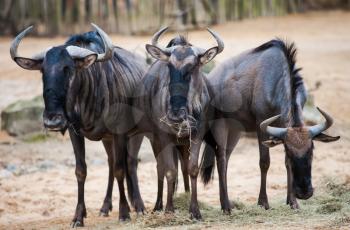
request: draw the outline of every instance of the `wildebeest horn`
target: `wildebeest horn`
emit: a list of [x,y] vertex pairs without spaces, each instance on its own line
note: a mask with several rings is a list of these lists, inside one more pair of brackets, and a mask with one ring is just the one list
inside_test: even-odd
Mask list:
[[[24,30],[19,34],[16,36],[11,45],[10,50],[10,54],[12,59],[15,60],[16,57],[19,57],[18,51],[18,47],[20,43],[24,36],[25,37],[33,28],[33,26],[30,26]],[[47,50],[33,56],[31,59],[40,60],[42,60],[45,56],[46,53],[51,47],[47,49]]]
[[269,126],[269,125],[275,121],[280,118],[281,115],[276,115],[276,116],[269,118],[265,120],[260,124],[260,128],[262,132],[266,133],[274,137],[276,137],[282,139],[283,139],[287,131],[287,128],[281,128]]
[[89,55],[96,54],[94,55],[98,55],[98,54],[88,49],[83,48],[81,47],[75,46],[71,45],[73,46],[67,46],[66,49],[69,54],[73,59],[76,58],[84,58]]
[[153,35],[152,40],[152,45],[157,46],[159,37],[169,28],[167,27],[165,27],[161,29]]
[[314,137],[318,135],[322,132],[326,130],[333,125],[333,121],[332,117],[325,112],[319,108],[317,106],[317,108],[319,111],[323,116],[326,120],[326,121],[320,124],[319,124],[309,127],[308,128],[310,136],[310,137]]
[[109,59],[112,57],[113,53],[114,46],[111,40],[107,34],[100,28],[96,25],[97,24],[92,23],[91,24],[96,30],[100,36],[103,41],[104,45],[105,52],[101,54],[98,54],[96,61],[104,61]]
[[224,49],[224,43],[220,37],[217,33],[208,28],[207,27],[208,32],[214,37],[217,42],[218,46],[218,53],[221,53]]

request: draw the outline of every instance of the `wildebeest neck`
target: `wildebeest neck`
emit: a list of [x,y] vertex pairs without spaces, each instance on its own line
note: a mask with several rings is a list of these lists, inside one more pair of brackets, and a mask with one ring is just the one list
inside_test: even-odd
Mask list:
[[103,129],[108,129],[108,132],[115,133],[126,130],[130,124],[123,123],[121,117],[125,115],[124,111],[129,108],[130,98],[143,73],[143,66],[138,64],[139,59],[125,50],[121,49],[116,49],[112,59],[108,61],[94,64],[89,68],[77,72],[77,78],[72,83],[69,88],[69,98],[67,98],[69,102],[69,110],[67,107],[67,112],[71,112],[78,120],[79,124],[84,131],[89,131],[89,133],[96,133]]

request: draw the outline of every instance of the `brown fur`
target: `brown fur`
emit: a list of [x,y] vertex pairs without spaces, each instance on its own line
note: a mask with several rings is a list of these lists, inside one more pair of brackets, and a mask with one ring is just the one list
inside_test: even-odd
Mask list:
[[306,153],[307,153],[310,148],[312,144],[312,141],[309,135],[309,133],[306,127],[296,127],[292,128],[288,128],[287,131],[286,138],[285,136],[284,142],[285,144],[292,153],[299,157],[301,157]]

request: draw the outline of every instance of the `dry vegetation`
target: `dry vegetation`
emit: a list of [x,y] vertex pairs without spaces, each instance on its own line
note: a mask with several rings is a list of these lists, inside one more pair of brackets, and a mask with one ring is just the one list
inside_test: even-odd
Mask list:
[[[314,197],[306,201],[300,201],[301,209],[296,211],[285,205],[286,187],[286,178],[283,149],[279,146],[271,150],[271,164],[268,176],[268,194],[272,209],[267,211],[256,206],[260,179],[257,144],[255,139],[242,138],[230,160],[228,189],[230,198],[235,201],[236,208],[231,216],[222,215],[219,206],[218,183],[216,174],[213,183],[206,187],[199,186],[198,196],[204,220],[199,223],[190,219],[187,211],[188,197],[183,191],[182,178],[180,178],[178,192],[175,204],[177,208],[175,215],[166,215],[159,213],[137,216],[133,213],[131,222],[121,223],[117,221],[118,200],[119,196],[116,188],[113,197],[114,208],[110,217],[99,217],[98,212],[104,196],[107,182],[107,160],[101,144],[87,141],[87,155],[88,175],[85,190],[85,196],[88,215],[85,224],[88,229],[135,229],[143,227],[151,228],[196,229],[206,228],[223,229],[235,228],[262,229],[270,228],[311,229],[350,228],[350,174],[349,170],[350,158],[350,117],[349,70],[350,48],[349,13],[337,11],[313,13],[273,18],[268,18],[225,24],[213,28],[221,35],[225,42],[225,51],[216,58],[219,61],[260,44],[276,36],[295,41],[299,49],[298,64],[304,68],[302,73],[306,83],[311,87],[319,80],[322,84],[321,88],[313,93],[316,104],[334,116],[335,124],[328,132],[342,137],[340,141],[330,144],[316,143],[313,167],[313,182],[316,189]],[[41,135],[20,140],[9,139],[4,133],[0,133],[0,229],[63,229],[68,228],[75,209],[77,188],[74,173],[74,158],[68,137],[50,138]],[[22,70],[11,61],[8,52],[10,38],[0,38],[0,110],[15,100],[30,98],[41,93],[41,79],[39,72]],[[141,163],[139,167],[140,183],[143,199],[148,210],[152,209],[156,196],[156,170],[155,163],[149,143],[145,141],[141,150]],[[63,43],[65,38],[51,39],[26,39],[19,50],[25,55],[33,53],[47,46]],[[114,43],[143,54],[144,43],[149,42],[149,37],[134,37],[112,36]],[[214,41],[208,41],[208,32],[196,31],[189,34],[190,41],[204,47],[210,46]],[[9,175],[1,174],[8,168],[14,171]],[[163,42],[170,38],[169,34]]]

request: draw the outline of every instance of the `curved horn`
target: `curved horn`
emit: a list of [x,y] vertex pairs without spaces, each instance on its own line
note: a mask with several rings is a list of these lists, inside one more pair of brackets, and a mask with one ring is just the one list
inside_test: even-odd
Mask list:
[[283,139],[287,131],[287,128],[281,128],[269,126],[269,125],[275,121],[280,118],[281,115],[276,115],[276,116],[269,118],[263,121],[260,125],[260,127],[261,131],[270,135],[278,138]]
[[75,46],[71,45],[73,46],[67,46],[66,49],[69,54],[73,59],[76,58],[84,58],[89,55],[96,54],[94,55],[98,56],[98,54],[88,49],[83,48],[81,47]]
[[224,43],[220,37],[217,33],[208,28],[207,27],[208,32],[214,37],[218,45],[218,53],[221,53],[224,49]]
[[92,23],[90,24],[95,28],[97,32],[100,36],[103,41],[104,45],[104,48],[105,52],[101,54],[98,54],[96,61],[105,61],[109,59],[113,56],[113,52],[114,46],[111,40],[107,34],[99,27],[96,24]]
[[161,35],[169,28],[167,27],[165,27],[161,29],[153,35],[152,40],[152,45],[157,46],[158,40]]
[[[16,57],[20,57],[20,55],[18,53],[18,47],[21,41],[33,28],[33,26],[30,26],[24,30],[19,34],[16,37],[13,41],[10,48],[10,54],[12,59],[15,60]],[[45,56],[48,50],[49,50],[53,47],[52,46],[46,49],[46,50],[34,55],[31,59],[37,60],[41,60],[44,59]]]
[[317,106],[317,108],[319,111],[323,116],[326,120],[324,123],[319,124],[309,127],[308,128],[310,136],[313,137],[317,136],[317,135],[326,130],[333,125],[333,121],[332,117],[325,112],[319,108]]
[[[25,37],[33,28],[33,26],[30,26],[24,30],[19,34],[16,36],[11,45],[10,50],[10,54],[12,59],[15,60],[15,58],[20,56],[18,53],[18,47],[20,43],[24,36]],[[44,58],[47,51],[47,50],[51,48],[51,47],[42,52],[33,56],[31,59],[40,60]]]

